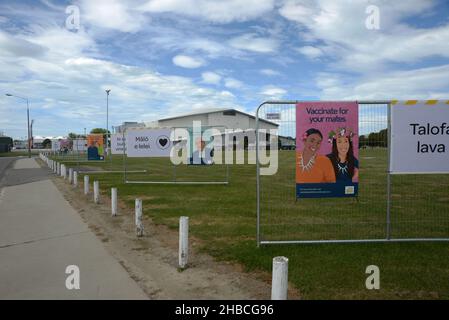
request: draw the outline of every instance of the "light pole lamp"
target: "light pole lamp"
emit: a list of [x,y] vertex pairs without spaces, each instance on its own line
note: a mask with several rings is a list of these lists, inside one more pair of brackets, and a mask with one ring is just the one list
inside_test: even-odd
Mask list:
[[29,103],[28,98],[24,98],[19,96],[13,95],[9,93],[6,93],[6,96],[13,97],[15,97],[26,101],[27,105],[27,124],[28,142],[28,155],[30,159],[31,157],[31,147],[30,142],[31,144],[30,135],[30,130],[29,113]]

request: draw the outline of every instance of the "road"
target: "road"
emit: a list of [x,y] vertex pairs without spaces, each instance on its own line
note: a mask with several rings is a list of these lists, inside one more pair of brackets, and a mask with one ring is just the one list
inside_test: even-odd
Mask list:
[[[114,257],[107,252],[101,242],[88,228],[79,215],[64,198],[50,179],[50,171],[46,168],[41,168],[34,159],[22,158],[0,158],[0,299],[148,299],[145,294]],[[69,266],[76,266],[79,271],[79,289],[66,287],[66,279],[72,286],[77,283],[73,269],[65,270]]]

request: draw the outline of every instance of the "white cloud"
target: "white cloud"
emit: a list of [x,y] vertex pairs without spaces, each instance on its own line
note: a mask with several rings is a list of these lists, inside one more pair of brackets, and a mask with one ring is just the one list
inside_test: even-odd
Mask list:
[[306,46],[298,48],[296,50],[305,56],[311,59],[315,59],[322,56],[323,55],[323,51],[319,48],[311,46]]
[[232,78],[226,78],[225,81],[225,87],[232,89],[240,89],[244,86],[243,82],[240,81],[236,79]]
[[[415,62],[425,58],[436,56],[449,57],[449,24],[422,29],[404,24],[403,20],[415,14],[424,14],[436,5],[436,1],[428,1],[412,0],[405,3],[400,1],[386,3],[380,0],[367,0],[354,2],[349,0],[335,1],[331,0],[309,1],[288,0],[279,8],[279,13],[287,19],[296,22],[301,28],[301,37],[313,44],[300,49],[301,53],[311,58],[315,58],[325,54],[329,56],[335,61],[333,68],[348,69],[360,72],[373,71],[388,67],[388,63]],[[380,11],[380,30],[368,30],[365,25],[368,15],[365,11],[368,5],[377,5]]]
[[269,76],[276,76],[280,75],[280,72],[277,71],[272,69],[261,69],[260,72],[261,74]]
[[232,39],[229,42],[230,45],[235,48],[258,53],[271,53],[276,52],[279,46],[279,41],[271,38],[261,38],[254,34],[246,34],[239,36]]
[[228,23],[236,21],[245,21],[253,19],[271,11],[274,7],[274,0],[248,0],[244,1],[238,0],[229,0],[225,1],[219,0],[151,0],[138,8],[144,12],[159,13],[172,13],[201,19],[217,23]]
[[205,72],[203,73],[202,74],[202,82],[210,84],[215,84],[215,85],[219,84],[221,80],[221,76],[218,74],[214,72]]
[[93,1],[89,0],[81,0],[81,20],[85,20],[92,25],[103,28],[112,29],[124,32],[136,32],[143,28],[146,23],[148,23],[148,18],[145,17],[142,12],[134,9],[139,2],[134,0],[127,3],[117,0],[97,0]]
[[0,55],[14,57],[37,57],[41,56],[46,52],[46,48],[42,46],[20,38],[12,36],[0,30]]
[[[36,119],[35,134],[49,135],[64,134],[70,131],[81,133],[84,127],[90,128],[104,126],[105,108],[105,87],[112,89],[109,101],[111,125],[117,125],[124,121],[141,121],[155,120],[164,116],[188,112],[192,106],[203,107],[213,107],[220,106],[233,108],[238,106],[232,93],[199,86],[190,78],[160,74],[150,69],[121,64],[90,57],[84,54],[86,50],[95,45],[85,33],[68,33],[69,41],[78,39],[81,41],[67,44],[67,48],[60,48],[57,43],[65,33],[61,30],[46,30],[26,39],[28,42],[32,38],[45,49],[45,54],[37,58],[28,56],[13,60],[0,56],[0,69],[8,73],[3,79],[9,82],[0,82],[0,93],[12,90],[10,81],[14,81],[14,94],[27,96],[30,100],[32,117]],[[23,110],[23,102],[12,99],[0,99],[0,118],[5,114],[5,119],[20,119],[21,114],[12,110]],[[16,136],[24,135],[22,122],[8,120],[1,128]],[[7,34],[8,39],[17,39],[18,35]],[[2,100],[7,100],[5,106],[11,106],[10,110],[3,106]],[[27,78],[21,78],[24,73]],[[155,117],[151,119],[145,117],[150,116]]]
[[172,63],[180,67],[192,69],[200,67],[204,65],[204,61],[202,59],[190,57],[191,56],[182,55],[178,55],[174,57],[173,56]]
[[61,59],[81,55],[85,53],[85,51],[95,51],[95,41],[82,29],[78,30],[78,32],[71,32],[63,28],[49,28],[47,29],[35,29],[32,35],[27,35],[26,38],[28,41],[41,46],[47,49],[49,55],[54,59]]
[[443,66],[422,68],[403,71],[396,71],[380,74],[378,73],[355,80],[346,81],[345,77],[341,74],[321,73],[317,76],[316,82],[318,86],[322,91],[321,99],[327,100],[340,99],[348,100],[365,99],[405,99],[446,99],[449,95],[449,64]]
[[270,99],[281,99],[287,92],[285,89],[271,85],[270,85],[262,88],[262,89],[260,92],[260,94]]

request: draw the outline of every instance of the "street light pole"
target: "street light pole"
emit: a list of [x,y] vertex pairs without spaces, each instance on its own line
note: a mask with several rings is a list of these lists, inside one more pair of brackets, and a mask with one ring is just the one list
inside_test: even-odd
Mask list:
[[107,129],[106,138],[106,148],[108,156],[111,157],[111,161],[112,160],[111,153],[110,155],[109,140],[109,135],[108,118],[108,100],[109,94],[111,90],[112,89],[107,89],[106,91],[105,89],[107,96],[107,108],[106,131]]
[[26,100],[27,106],[27,125],[28,143],[28,157],[31,158],[31,147],[30,130],[29,113],[29,102],[28,98],[25,98],[7,93],[6,96],[19,98],[25,100]]

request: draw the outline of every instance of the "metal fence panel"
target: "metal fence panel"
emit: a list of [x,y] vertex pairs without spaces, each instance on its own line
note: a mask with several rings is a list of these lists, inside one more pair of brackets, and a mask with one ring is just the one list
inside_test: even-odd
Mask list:
[[[229,184],[229,165],[223,162],[220,164],[215,163],[211,165],[192,165],[182,164],[176,165],[171,162],[170,158],[164,157],[143,157],[135,158],[127,156],[126,152],[123,152],[122,159],[124,176],[124,183],[135,184],[196,184],[200,185],[217,184]],[[207,128],[215,128],[224,132],[225,126],[204,127]],[[173,129],[188,129],[184,127],[170,128]],[[126,139],[126,130],[123,133],[123,139]]]
[[[359,136],[364,135],[366,139],[359,139],[359,192],[356,198],[330,198],[296,199],[295,164],[295,150],[279,150],[279,165],[276,175],[260,175],[259,155],[257,155],[257,244],[289,243],[342,242],[437,240],[449,241],[449,175],[390,175],[388,171],[389,149],[389,109],[390,105],[388,101],[359,102]],[[288,102],[277,101],[264,103],[258,108],[257,117],[265,119],[275,114],[281,115],[277,120],[270,120],[279,123],[279,135],[296,138],[296,101]]]

